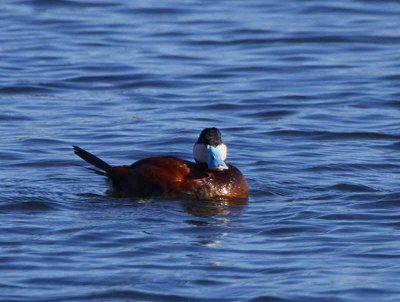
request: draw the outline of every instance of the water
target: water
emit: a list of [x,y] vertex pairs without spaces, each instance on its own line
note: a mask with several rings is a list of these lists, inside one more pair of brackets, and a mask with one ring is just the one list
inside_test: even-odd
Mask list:
[[[351,0],[325,1],[206,1],[24,0],[19,1],[3,0],[0,15],[0,185],[0,301],[400,301],[400,180],[399,176],[400,40],[400,3],[396,1]],[[229,160],[241,169],[249,183],[251,194],[249,206],[215,206],[199,203],[134,200],[110,197],[103,178],[83,168],[85,164],[71,152],[72,143],[88,149],[112,164],[128,164],[143,157],[164,154],[190,159],[192,146],[202,127],[219,126],[229,149]]]

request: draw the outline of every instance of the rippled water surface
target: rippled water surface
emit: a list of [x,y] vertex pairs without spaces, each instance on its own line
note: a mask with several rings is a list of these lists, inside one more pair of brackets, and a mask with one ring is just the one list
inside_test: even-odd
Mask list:
[[[305,1],[221,1],[3,0],[0,12],[0,261],[0,301],[400,301],[400,90],[400,2],[371,0]],[[88,149],[112,164],[129,164],[145,156],[168,154],[190,159],[192,146],[202,127],[219,126],[229,149],[229,160],[241,169],[249,183],[251,194],[248,206],[218,206],[197,202],[125,199],[107,196],[107,182],[102,177],[84,169],[86,165],[71,152],[72,143]]]

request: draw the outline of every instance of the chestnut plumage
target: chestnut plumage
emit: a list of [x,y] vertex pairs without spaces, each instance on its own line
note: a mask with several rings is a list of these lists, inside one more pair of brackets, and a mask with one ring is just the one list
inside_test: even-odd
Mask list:
[[[96,167],[95,171],[108,177],[111,181],[116,192],[120,193],[124,196],[142,198],[159,197],[167,199],[187,198],[203,200],[224,200],[247,201],[249,193],[247,183],[241,172],[234,166],[228,163],[227,168],[219,170],[213,169],[209,169],[205,163],[195,163],[183,160],[176,157],[168,156],[152,157],[139,160],[131,165],[121,166],[111,166],[96,156],[76,146],[73,146],[75,154],[82,158],[82,159]],[[201,144],[213,146],[217,146],[222,144],[220,131],[216,128],[206,128],[202,132],[196,144]]]

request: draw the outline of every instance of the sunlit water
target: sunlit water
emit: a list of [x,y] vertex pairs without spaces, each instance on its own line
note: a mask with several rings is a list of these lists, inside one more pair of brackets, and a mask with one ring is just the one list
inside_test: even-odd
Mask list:
[[[390,301],[400,301],[400,125],[400,3],[396,1],[265,1],[216,1],[4,0],[0,12],[0,301]],[[72,153],[71,144],[80,145],[112,164],[128,164],[147,156],[168,154],[190,159],[192,146],[202,127],[219,126],[229,149],[229,160],[241,169],[249,183],[251,194],[248,206],[218,206],[186,201],[138,200],[114,198],[107,195],[107,183],[102,177],[84,169],[86,165]]]

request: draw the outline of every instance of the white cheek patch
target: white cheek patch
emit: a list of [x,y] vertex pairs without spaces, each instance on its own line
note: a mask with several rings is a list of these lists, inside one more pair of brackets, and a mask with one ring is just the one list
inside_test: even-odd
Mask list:
[[219,145],[221,146],[222,156],[222,160],[224,160],[224,162],[227,158],[227,146],[224,144]]
[[208,148],[210,147],[203,144],[195,144],[193,148],[193,155],[195,160],[199,162],[206,163],[207,163],[208,159]]
[[[206,163],[208,162],[208,155],[210,146],[202,144],[195,144],[193,148],[193,156],[195,160],[199,162]],[[220,146],[222,154],[222,160],[224,160],[224,162],[227,158],[227,146],[224,144],[222,144],[218,146]]]

